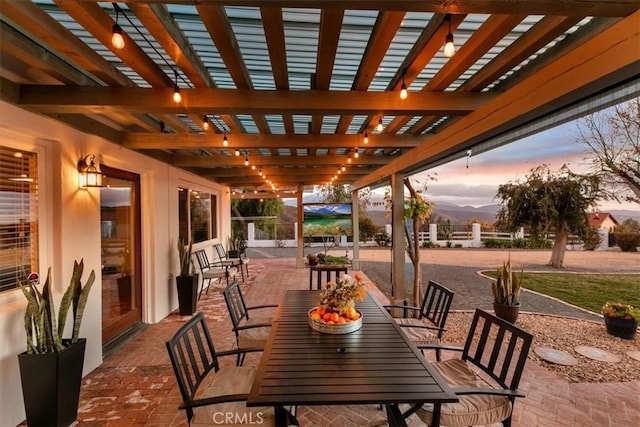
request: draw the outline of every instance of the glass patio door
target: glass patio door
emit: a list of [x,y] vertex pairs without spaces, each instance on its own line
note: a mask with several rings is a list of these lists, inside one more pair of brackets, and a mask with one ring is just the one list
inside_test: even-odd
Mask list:
[[141,282],[140,191],[140,176],[135,174],[100,165],[105,178],[101,190],[101,238],[102,260],[102,326],[103,346],[141,322]]

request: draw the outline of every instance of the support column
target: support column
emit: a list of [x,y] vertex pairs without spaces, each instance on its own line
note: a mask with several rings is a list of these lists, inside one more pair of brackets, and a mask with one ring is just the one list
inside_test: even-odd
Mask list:
[[296,268],[305,268],[304,253],[304,245],[303,222],[303,186],[299,184],[297,187],[296,195],[297,203],[297,222],[296,226],[297,230],[297,247]]
[[358,210],[359,206],[358,199],[358,190],[354,190],[352,193],[352,239],[353,243],[352,266],[353,270],[360,270],[359,249],[359,214]]
[[403,175],[394,173],[391,177],[392,205],[392,274],[393,284],[392,282],[393,293],[392,304],[402,304],[406,301],[405,266],[405,238],[403,230],[404,202],[404,190]]

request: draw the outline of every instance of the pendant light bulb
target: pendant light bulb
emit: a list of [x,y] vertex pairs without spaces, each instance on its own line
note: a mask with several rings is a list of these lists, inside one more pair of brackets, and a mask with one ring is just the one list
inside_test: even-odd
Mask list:
[[223,146],[226,147],[227,147],[229,143],[228,140],[227,134],[225,132],[223,139]]
[[403,100],[405,100],[407,98],[408,94],[407,90],[407,86],[405,82],[405,74],[403,71],[402,78],[402,82],[400,94],[400,98]]
[[112,28],[112,36],[111,43],[112,41],[112,46],[117,49],[123,49],[125,45],[122,28],[116,23],[115,23]]
[[174,70],[175,80],[173,96],[173,99],[175,103],[180,103],[182,99],[180,92],[180,89],[178,85],[178,76],[177,71]]
[[244,165],[247,166],[249,165],[249,162],[248,153],[245,153],[245,156]]
[[451,15],[447,14],[445,18],[448,22],[448,33],[446,36],[444,50],[444,56],[449,58],[453,56],[455,53],[455,47],[454,42],[453,35],[451,31]]
[[259,176],[261,176],[262,178],[263,174],[261,167],[259,170]]
[[240,156],[240,154],[241,154],[239,149],[236,149],[235,152],[235,156]]
[[348,157],[347,162],[350,164],[352,162],[351,155],[352,154],[348,154]]
[[365,129],[364,136],[364,144],[368,144],[369,140],[368,135],[368,133]]
[[209,131],[209,121],[206,115],[204,116],[203,117],[203,130],[207,131],[208,129]]
[[383,128],[383,124],[382,119],[380,116],[376,129],[378,132],[382,132]]
[[358,149],[356,146],[354,153],[354,158],[357,158],[355,159],[359,158],[359,154]]
[[341,167],[342,171],[346,171],[346,166],[342,165],[344,166]]

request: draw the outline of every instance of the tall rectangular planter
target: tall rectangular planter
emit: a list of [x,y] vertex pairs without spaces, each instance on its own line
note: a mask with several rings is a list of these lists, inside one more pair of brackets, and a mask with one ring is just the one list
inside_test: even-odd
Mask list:
[[86,343],[86,338],[81,338],[74,344],[70,345],[70,339],[64,339],[63,344],[67,347],[59,353],[37,354],[22,353],[18,355],[24,402],[28,426],[68,426],[76,420],[78,407]]
[[197,305],[197,299],[199,275],[191,276],[177,276],[176,279],[179,307],[179,315],[191,315],[195,313]]

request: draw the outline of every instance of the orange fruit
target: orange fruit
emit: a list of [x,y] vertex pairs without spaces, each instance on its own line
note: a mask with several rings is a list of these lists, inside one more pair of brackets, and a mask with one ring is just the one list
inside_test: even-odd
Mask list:
[[319,313],[315,312],[314,311],[311,315],[311,318],[314,320],[318,320],[318,321],[322,319],[322,317]]
[[337,323],[342,324],[342,323],[346,323],[347,321],[344,317],[340,316]]
[[325,309],[323,307],[319,306],[317,306],[315,311],[321,316],[324,315]]
[[331,321],[335,323],[338,323],[340,318],[339,314],[334,312],[335,313],[331,313],[330,318]]
[[323,320],[326,322],[330,321],[332,318],[332,313],[325,312],[323,316]]

